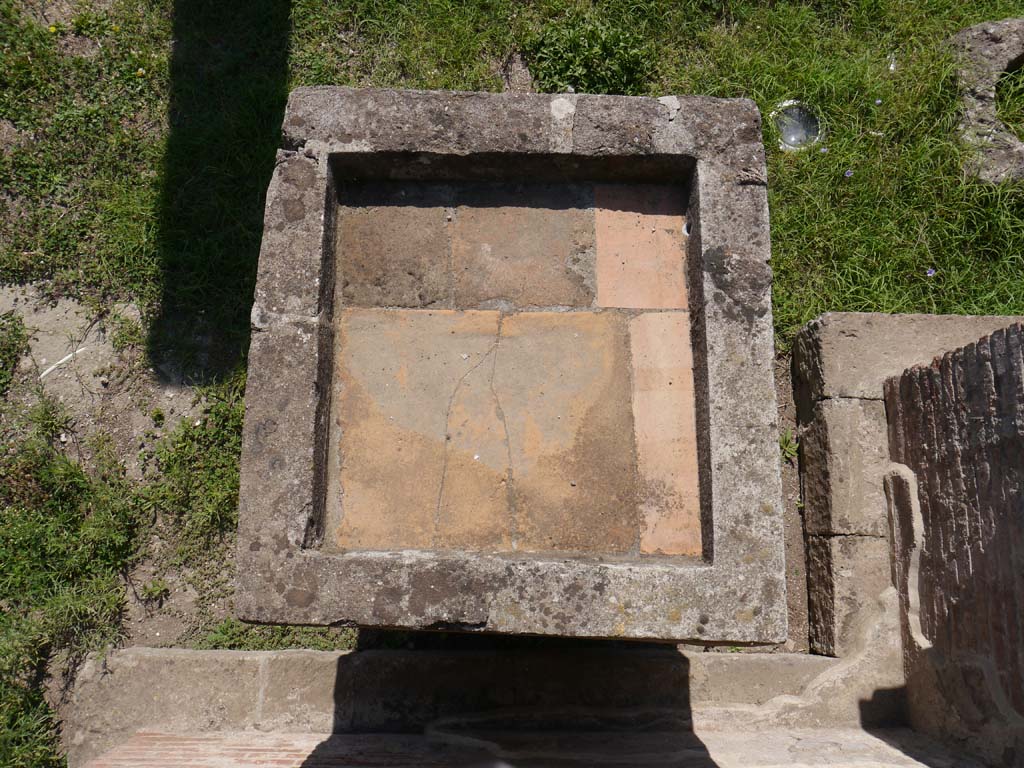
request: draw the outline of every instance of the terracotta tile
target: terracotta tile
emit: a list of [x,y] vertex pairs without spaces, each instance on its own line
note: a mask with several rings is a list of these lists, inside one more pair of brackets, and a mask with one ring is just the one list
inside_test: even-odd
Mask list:
[[[501,547],[507,532],[504,497],[495,490],[503,487],[507,450],[492,447],[505,439],[495,420],[466,419],[462,414],[485,393],[500,318],[496,312],[369,310],[343,310],[337,322],[332,434],[340,433],[340,488],[328,500],[328,519],[335,522],[332,543],[342,549],[431,548],[444,539],[439,527],[448,526],[450,540],[463,544],[463,532],[470,529],[476,549]],[[470,442],[476,445],[481,460],[466,455]],[[449,423],[449,409],[457,415],[454,423]]]
[[701,554],[701,540],[692,353],[688,312],[654,312],[639,315],[631,320],[629,328],[633,371],[632,398],[640,482],[641,540],[640,549],[643,554],[696,555]]
[[343,190],[336,223],[337,278],[341,287],[341,299],[346,306],[379,307],[450,307],[451,285],[446,203],[450,200],[450,188],[443,185],[422,185],[382,182],[363,184]]
[[522,551],[570,551],[623,554],[636,546],[637,534],[635,457],[632,440],[622,438],[632,431],[628,366],[626,319],[617,313],[537,313],[519,313],[504,319],[495,379],[510,435],[518,549]]
[[632,440],[622,440],[632,433],[627,317],[614,312],[542,312],[505,315],[495,311],[425,311],[349,309],[339,313],[332,432],[340,459],[328,501],[328,546],[341,550],[418,548],[537,552],[622,553],[636,550],[638,538],[636,458]]
[[687,305],[685,270],[684,198],[681,188],[666,185],[618,184],[595,185],[595,201],[597,306],[645,309],[685,309]]
[[594,223],[591,190],[575,184],[530,184],[526,185],[467,185],[459,189],[460,202],[452,223],[452,253],[455,307],[496,307],[504,303],[516,308],[564,306],[585,307],[592,305],[594,293]]

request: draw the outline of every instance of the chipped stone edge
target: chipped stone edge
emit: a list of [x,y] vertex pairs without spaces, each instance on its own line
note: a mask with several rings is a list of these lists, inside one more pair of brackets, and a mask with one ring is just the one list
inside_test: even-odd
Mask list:
[[[707,428],[701,492],[711,511],[706,543],[711,562],[678,564],[666,561],[609,562],[402,551],[326,555],[308,545],[317,543],[322,482],[316,471],[329,389],[331,316],[326,275],[314,290],[320,297],[314,314],[308,295],[299,314],[279,313],[262,298],[273,293],[264,276],[329,268],[330,221],[319,216],[318,248],[261,250],[242,457],[236,610],[242,619],[276,623],[365,625],[706,642],[777,643],[787,635],[781,499],[773,377],[770,252],[764,158],[758,109],[751,101],[678,96],[659,100],[630,97],[363,90],[332,88],[300,88],[291,94],[283,126],[285,152],[318,164],[317,200],[329,211],[331,154],[356,152],[523,153],[599,156],[676,155],[695,159],[691,262],[701,270],[693,284],[694,332],[700,408]],[[266,226],[274,228],[284,186],[270,184]],[[276,377],[267,378],[271,358]]]

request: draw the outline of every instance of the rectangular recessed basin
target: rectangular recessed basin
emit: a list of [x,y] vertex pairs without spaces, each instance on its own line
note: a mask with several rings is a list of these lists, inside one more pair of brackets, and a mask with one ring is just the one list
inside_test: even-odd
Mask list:
[[240,503],[238,612],[246,620],[740,643],[779,642],[786,633],[763,156],[757,111],[749,102],[706,99],[429,93],[320,88],[293,92],[285,119],[285,143],[270,187],[253,320]]

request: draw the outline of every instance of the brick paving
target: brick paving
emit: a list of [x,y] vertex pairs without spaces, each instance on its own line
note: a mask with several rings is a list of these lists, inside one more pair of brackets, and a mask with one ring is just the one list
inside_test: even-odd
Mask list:
[[[515,766],[609,766],[670,765],[679,768],[842,768],[981,768],[971,760],[955,757],[906,729],[871,734],[852,728],[812,729],[780,728],[756,733],[730,730],[675,733],[603,733],[560,734],[547,732],[529,737],[499,738],[502,748],[493,743],[490,751],[470,746],[432,744],[422,736],[389,734],[323,736],[318,734],[252,733],[189,734],[179,735],[141,733],[85,766],[91,768],[316,768],[511,768]],[[480,734],[486,742],[492,735]]]

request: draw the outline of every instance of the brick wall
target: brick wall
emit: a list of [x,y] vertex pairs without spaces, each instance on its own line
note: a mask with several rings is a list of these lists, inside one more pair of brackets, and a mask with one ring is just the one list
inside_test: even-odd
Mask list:
[[1024,326],[1016,324],[940,357],[930,365],[911,368],[886,382],[885,395],[891,458],[900,465],[886,479],[893,549],[893,578],[901,594],[908,699],[912,723],[921,729],[962,742],[998,765],[1024,765],[1024,360],[1022,356]]

